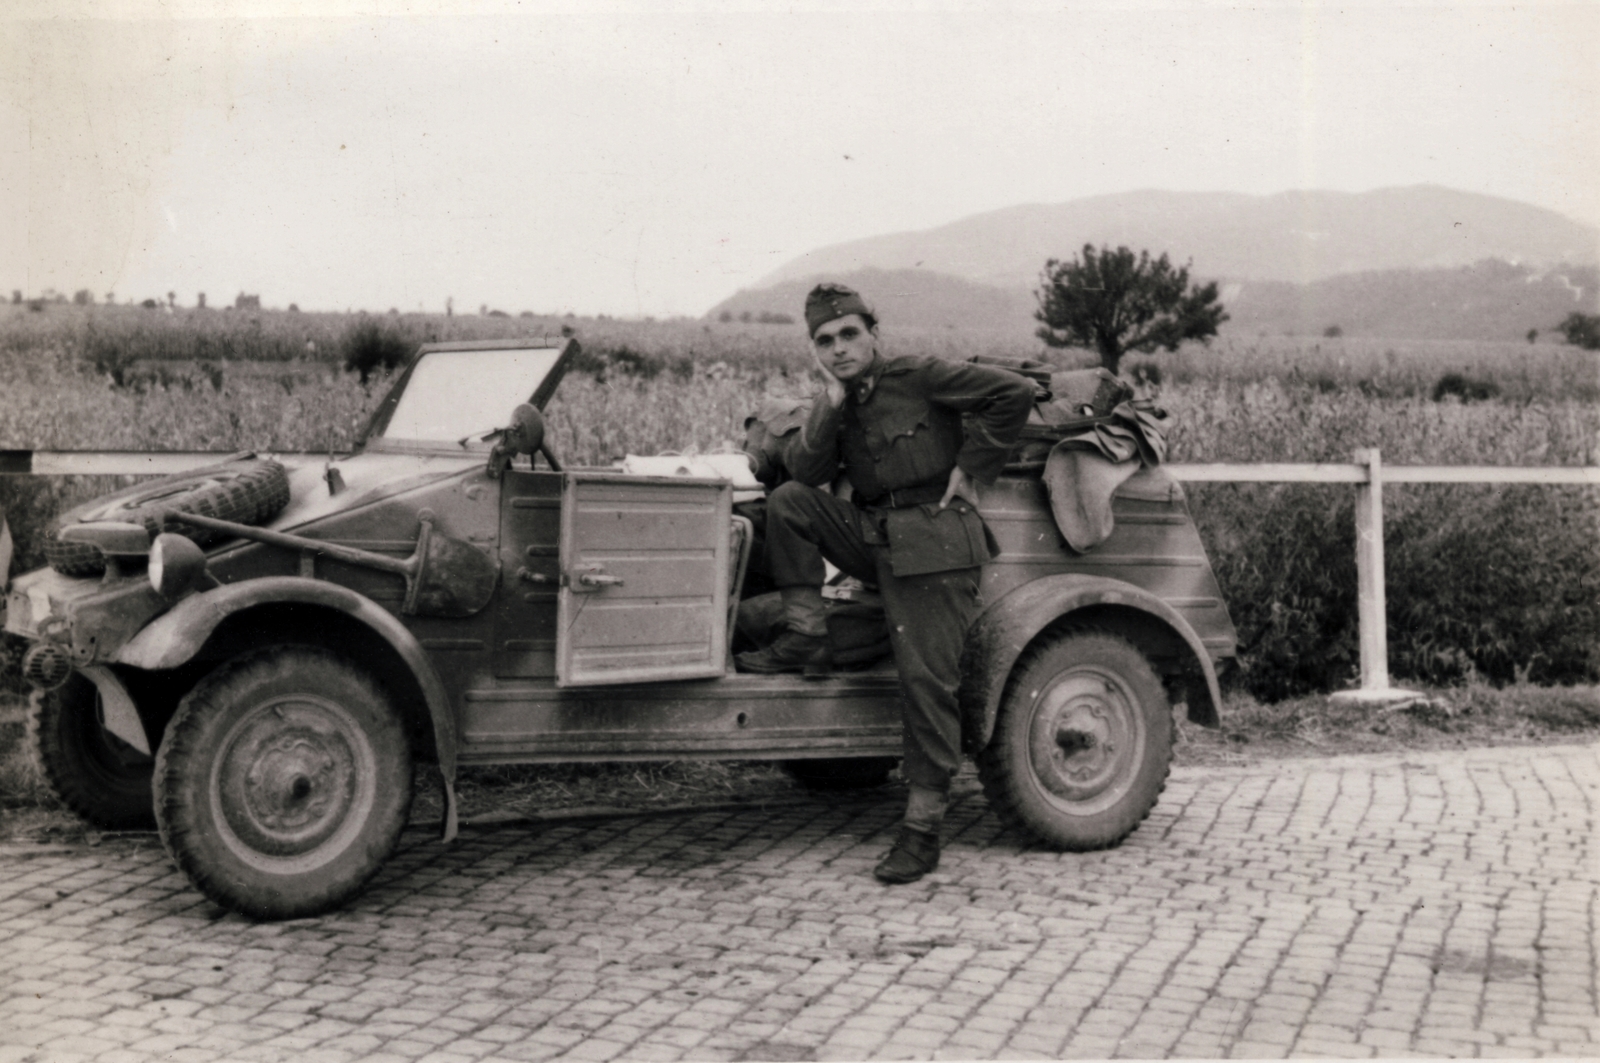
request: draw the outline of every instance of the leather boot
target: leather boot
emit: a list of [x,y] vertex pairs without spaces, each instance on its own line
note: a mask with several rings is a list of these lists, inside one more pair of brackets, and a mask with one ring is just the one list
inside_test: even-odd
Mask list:
[[772,644],[761,649],[739,654],[735,658],[736,670],[742,673],[769,674],[800,672],[807,678],[824,678],[831,672],[831,648],[826,636],[814,636],[801,634],[792,630],[785,630]]
[[894,845],[887,855],[874,869],[874,875],[878,880],[888,884],[903,884],[916,881],[938,867],[940,855],[940,840],[938,834],[921,831],[903,825]]

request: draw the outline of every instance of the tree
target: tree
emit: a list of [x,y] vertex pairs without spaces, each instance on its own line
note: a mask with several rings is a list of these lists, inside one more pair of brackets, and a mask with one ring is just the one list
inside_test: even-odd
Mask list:
[[1593,350],[1600,349],[1600,315],[1591,316],[1574,311],[1557,327],[1563,334],[1568,343],[1586,349]]
[[1035,318],[1043,324],[1035,334],[1051,347],[1081,347],[1098,351],[1103,366],[1115,374],[1125,352],[1175,351],[1184,339],[1208,340],[1228,317],[1218,299],[1217,284],[1189,285],[1188,265],[1174,270],[1165,253],[1153,261],[1146,250],[1135,254],[1126,247],[1096,249],[1086,243],[1079,258],[1066,262],[1049,259],[1042,275]]

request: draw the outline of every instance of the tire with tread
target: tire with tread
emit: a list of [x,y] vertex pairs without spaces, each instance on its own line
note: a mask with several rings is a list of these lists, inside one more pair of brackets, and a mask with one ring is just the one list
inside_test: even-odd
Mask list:
[[[105,559],[93,544],[61,540],[60,532],[70,524],[106,520],[142,524],[153,538],[160,531],[162,516],[173,511],[190,512],[243,524],[262,524],[286,508],[290,497],[287,469],[278,462],[244,458],[147,482],[75,507],[57,519],[44,540],[44,552],[49,566],[68,576],[92,576],[104,571]],[[221,532],[189,525],[169,527],[204,546],[226,537]]]
[[99,695],[94,682],[74,671],[65,684],[51,691],[31,690],[26,719],[26,738],[42,776],[60,802],[92,825],[108,831],[147,830],[155,826],[152,791],[153,760],[106,730],[101,721]]
[[1070,629],[1044,636],[1020,657],[1008,681],[991,741],[978,758],[979,776],[990,804],[1004,823],[1021,828],[1054,849],[1086,852],[1116,846],[1147,817],[1165,786],[1172,758],[1173,720],[1165,689],[1144,654],[1125,638],[1097,630]]
[[784,771],[806,789],[823,792],[832,792],[871,789],[885,784],[898,762],[898,757],[856,757],[789,760],[781,763]]
[[221,906],[257,919],[300,918],[330,911],[359,893],[392,852],[408,817],[412,794],[412,764],[406,727],[387,694],[372,677],[331,652],[309,646],[281,645],[255,650],[218,667],[184,698],[165,733],[155,764],[155,813],[163,843],[180,869],[202,893]]

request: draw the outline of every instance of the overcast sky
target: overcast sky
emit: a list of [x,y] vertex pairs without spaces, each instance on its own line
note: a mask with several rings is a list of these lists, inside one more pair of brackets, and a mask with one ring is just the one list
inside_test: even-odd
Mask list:
[[1075,4],[535,3],[512,0],[241,0],[221,19],[214,0],[131,0],[92,7],[119,17],[84,19],[90,0],[12,0],[0,25],[0,290],[114,291],[120,300],[206,291],[215,306],[242,290],[307,309],[478,309],[695,315],[804,251],[843,240],[937,225],[992,208],[1147,188],[1268,194],[1298,187],[1356,191],[1426,182],[1517,199],[1600,225],[1600,4],[1100,3]]

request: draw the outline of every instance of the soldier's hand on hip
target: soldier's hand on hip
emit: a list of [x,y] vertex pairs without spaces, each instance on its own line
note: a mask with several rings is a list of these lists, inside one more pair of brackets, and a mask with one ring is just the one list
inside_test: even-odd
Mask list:
[[978,493],[977,484],[958,465],[950,473],[947,488],[938,506],[941,510],[946,508],[955,498],[960,497],[976,507],[978,503]]

